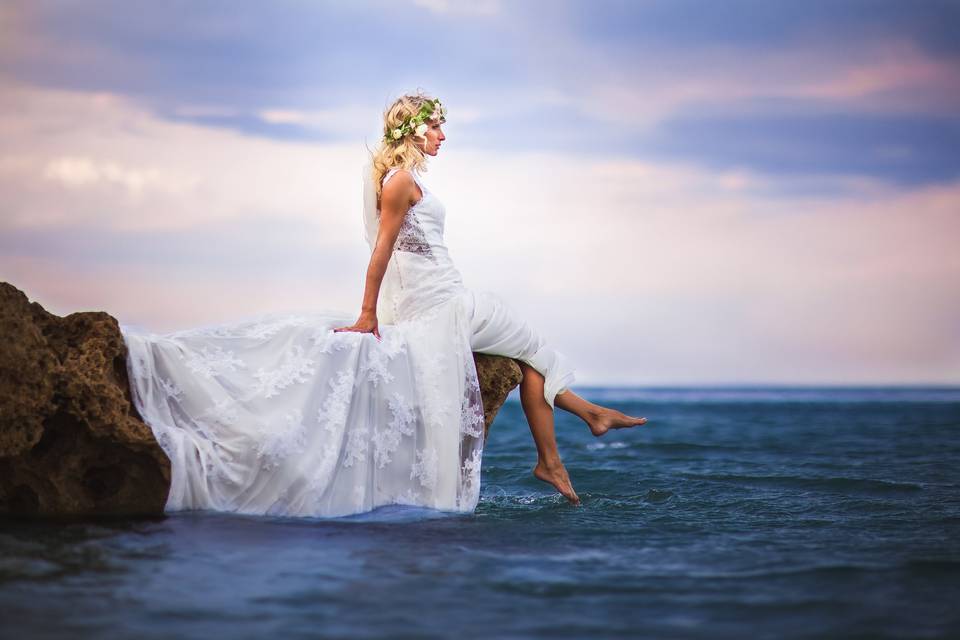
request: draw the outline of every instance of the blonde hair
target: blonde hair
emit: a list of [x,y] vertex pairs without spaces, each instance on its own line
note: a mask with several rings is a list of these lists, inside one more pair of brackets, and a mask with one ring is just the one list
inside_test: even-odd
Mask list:
[[[382,189],[381,179],[391,168],[426,170],[426,157],[423,151],[415,145],[415,141],[425,143],[425,136],[419,136],[414,132],[395,141],[381,138],[375,150],[367,149],[371,156],[371,167],[373,182],[376,189],[376,200],[379,206]],[[383,113],[383,136],[388,136],[394,129],[399,127],[409,118],[419,113],[423,104],[435,98],[418,89],[417,93],[400,95]],[[445,122],[445,118],[441,118],[439,122]]]

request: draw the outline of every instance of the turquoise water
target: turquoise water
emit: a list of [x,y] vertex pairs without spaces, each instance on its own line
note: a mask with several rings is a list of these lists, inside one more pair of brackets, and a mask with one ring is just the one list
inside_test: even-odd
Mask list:
[[395,508],[343,520],[319,521],[194,512],[153,520],[51,523],[0,521],[0,609],[3,637],[169,637],[498,638],[551,637],[586,638],[668,637],[685,638],[960,637],[960,389],[625,389],[577,387],[582,396],[649,419],[648,425],[593,438],[577,418],[558,410],[557,427],[562,456],[583,504],[575,508],[530,474],[536,455],[515,393],[497,416],[484,457],[481,504],[470,517]]

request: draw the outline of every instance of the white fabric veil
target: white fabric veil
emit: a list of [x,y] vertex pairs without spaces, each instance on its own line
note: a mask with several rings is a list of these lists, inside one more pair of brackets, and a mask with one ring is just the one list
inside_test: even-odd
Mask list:
[[[395,324],[396,318],[396,304],[400,289],[399,272],[395,257],[392,252],[380,288],[377,304],[377,311],[378,325]],[[363,205],[364,237],[368,244],[371,252],[375,249],[380,225],[379,212],[376,205],[376,189],[373,181],[371,160],[364,165],[362,178],[363,184]]]

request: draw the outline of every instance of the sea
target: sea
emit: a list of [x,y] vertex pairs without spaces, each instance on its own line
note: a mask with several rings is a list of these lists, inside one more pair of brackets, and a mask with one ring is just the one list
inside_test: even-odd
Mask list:
[[648,424],[593,437],[578,417],[556,410],[559,450],[582,504],[576,507],[530,474],[537,458],[515,389],[492,426],[483,459],[481,500],[474,514],[452,514],[395,506],[343,519],[278,518],[195,511],[128,520],[0,521],[0,635],[4,638],[587,638],[960,638],[960,387],[809,387],[619,388],[573,387],[586,398],[648,419]]

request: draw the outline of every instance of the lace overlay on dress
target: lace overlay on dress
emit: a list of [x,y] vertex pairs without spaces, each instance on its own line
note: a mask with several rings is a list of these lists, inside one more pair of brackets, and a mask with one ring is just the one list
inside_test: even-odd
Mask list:
[[432,260],[434,259],[430,246],[426,240],[425,235],[413,209],[411,208],[406,215],[400,229],[395,247],[395,250],[419,254]]
[[[415,209],[421,206],[430,195],[428,191],[416,176],[412,174],[421,190],[422,195],[419,201],[409,208],[401,225],[395,245],[393,250],[417,254],[436,262],[435,258],[422,226],[416,214]],[[399,169],[395,168],[388,171],[383,178],[384,185]]]

